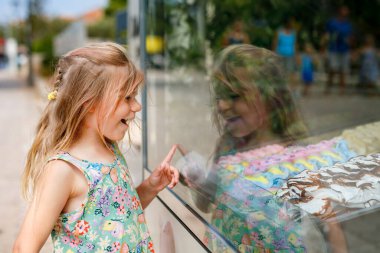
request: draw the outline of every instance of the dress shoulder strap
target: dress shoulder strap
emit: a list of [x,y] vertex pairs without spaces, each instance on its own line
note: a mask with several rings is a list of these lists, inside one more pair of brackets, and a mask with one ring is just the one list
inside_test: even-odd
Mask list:
[[86,170],[87,164],[86,162],[73,157],[69,153],[61,151],[55,155],[49,158],[47,162],[49,162],[55,160],[62,160],[67,162],[73,165],[82,171]]
[[124,166],[127,167],[127,164],[125,158],[119,148],[118,144],[117,143],[113,143],[112,142],[111,147],[113,150],[115,155]]

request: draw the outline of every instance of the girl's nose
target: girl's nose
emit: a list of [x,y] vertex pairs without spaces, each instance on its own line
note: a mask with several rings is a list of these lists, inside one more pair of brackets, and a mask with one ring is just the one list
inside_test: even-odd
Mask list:
[[132,111],[137,112],[141,111],[142,107],[140,103],[136,100],[134,100],[134,104],[133,102],[131,109]]

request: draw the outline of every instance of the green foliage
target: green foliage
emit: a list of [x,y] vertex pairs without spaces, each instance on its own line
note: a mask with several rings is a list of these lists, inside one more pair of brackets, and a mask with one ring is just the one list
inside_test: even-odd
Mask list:
[[18,42],[20,44],[24,44],[26,43],[25,39],[26,39],[25,33],[26,35],[26,28],[24,23],[18,22],[20,23],[16,23],[10,24],[9,28],[10,30],[10,35],[15,38]]
[[[213,0],[195,0],[191,1],[179,0],[147,0],[148,9],[147,16],[147,35],[159,36],[164,39],[165,58],[170,66],[181,66],[185,64],[195,66],[200,66],[204,56],[205,41],[207,41],[214,52],[219,52],[224,46],[223,41],[235,20],[241,20],[244,25],[244,32],[248,35],[250,42],[255,45],[272,49],[273,41],[279,28],[285,25],[286,20],[293,18],[293,23],[297,33],[297,41],[300,48],[307,42],[312,43],[317,50],[321,47],[321,39],[324,35],[327,21],[334,16],[338,7],[344,5],[348,6],[350,10],[350,19],[354,27],[355,35],[359,40],[367,33],[375,35],[380,41],[380,33],[378,28],[380,24],[380,16],[377,12],[380,8],[380,1],[339,0],[335,1],[321,0]],[[204,22],[199,19],[202,14],[205,18]],[[202,29],[206,29],[204,35],[200,34]],[[358,41],[356,46],[361,45]]]
[[34,33],[34,39],[32,45],[32,52],[42,53],[42,59],[41,74],[45,76],[51,75],[53,71],[53,67],[57,59],[54,55],[53,41],[55,36],[65,29],[70,22],[65,20],[59,19],[60,18],[49,19],[38,17],[38,23],[41,25],[37,28],[36,26]]
[[5,37],[5,27],[1,26],[0,27],[0,37]]
[[53,35],[49,34],[45,35],[45,36],[34,40],[32,44],[32,51],[34,52],[46,54],[52,54],[53,50]]
[[42,60],[41,64],[41,68],[40,73],[41,75],[46,77],[51,76],[54,72],[54,68],[57,62],[58,62],[58,58],[53,55],[45,55]]
[[106,18],[88,26],[87,29],[89,38],[90,37],[92,37],[111,40],[115,38],[115,18],[113,17],[106,17]]
[[128,0],[109,0],[108,5],[105,10],[105,13],[107,17],[115,16],[113,15],[118,11],[122,9],[125,9],[127,5]]
[[147,35],[152,35],[160,37],[164,39],[164,46],[165,56],[168,61],[166,62],[166,66],[173,67],[183,66],[185,61],[187,65],[204,70],[203,59],[205,48],[204,44],[205,42],[199,30],[205,25],[200,19],[198,14],[203,12],[204,7],[203,5],[204,1],[194,1],[194,3],[190,3],[186,1],[169,1],[161,0],[159,1],[148,1],[147,26]]
[[305,12],[308,8],[311,5],[316,1],[306,0],[301,1],[293,0],[284,1],[280,0],[241,0],[236,2],[232,0],[212,0],[211,3],[216,6],[215,13],[211,19],[209,19],[207,30],[211,32],[207,34],[207,36],[211,43],[212,47],[216,51],[220,50],[221,45],[221,41],[226,32],[236,20],[241,20],[245,25],[245,31],[248,35],[252,43],[256,45],[270,48],[272,43],[273,37],[277,29],[283,24],[285,19],[289,17],[294,16],[302,10]]
[[40,74],[44,76],[48,76],[52,74],[54,70],[53,68],[57,59],[54,56],[54,51],[53,44],[54,34],[49,33],[40,38],[34,40],[32,44],[32,51],[38,53],[42,54],[42,60],[41,65]]
[[[42,63],[41,74],[46,75],[50,75],[57,60],[54,56],[53,41],[54,37],[62,31],[70,22],[58,18],[52,19],[48,19],[41,15],[43,11],[42,7],[45,0],[34,0],[33,14],[30,18],[30,21],[33,27],[33,43],[32,48],[33,52],[41,53],[43,58]],[[115,14],[118,10],[126,8],[127,0],[110,0],[105,10],[106,16],[104,19],[88,26],[88,33],[89,37],[94,37],[106,40],[113,40],[115,37]]]
[[[117,12],[121,10],[125,10],[127,5],[128,0],[110,0],[109,2],[108,0],[108,5],[105,9],[105,15],[106,17],[102,20],[99,21],[94,24],[92,24],[87,27],[88,31],[88,36],[90,37],[99,38],[107,40],[114,40],[116,35],[116,22],[115,17]],[[120,35],[126,37],[126,31],[125,34]]]
[[344,5],[348,6],[350,10],[350,19],[354,25],[357,37],[362,37],[361,34],[368,33],[380,35],[378,28],[380,25],[380,15],[377,14],[380,7],[380,1],[368,1],[346,0],[333,1],[311,0],[249,0],[211,0],[207,2],[214,6],[214,14],[208,19],[207,26],[207,37],[214,51],[218,51],[222,46],[221,41],[227,30],[235,20],[242,20],[245,25],[245,31],[249,36],[253,44],[264,47],[271,48],[273,37],[277,29],[283,25],[285,20],[290,17],[294,17],[296,21],[296,25],[299,43],[302,44],[307,41],[313,43],[315,47],[319,47],[320,38],[325,31],[325,26],[329,18],[335,15],[338,7]]

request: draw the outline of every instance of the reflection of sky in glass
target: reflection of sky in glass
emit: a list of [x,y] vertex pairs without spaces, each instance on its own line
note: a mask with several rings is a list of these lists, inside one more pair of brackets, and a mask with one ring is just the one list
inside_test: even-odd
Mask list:
[[[71,16],[76,17],[86,12],[97,8],[106,6],[108,1],[106,0],[87,0],[83,1],[69,0],[64,1],[58,0],[43,0],[44,4],[43,11],[49,16]],[[0,23],[3,24],[20,19],[26,18],[26,13],[28,1],[26,0],[0,0]]]

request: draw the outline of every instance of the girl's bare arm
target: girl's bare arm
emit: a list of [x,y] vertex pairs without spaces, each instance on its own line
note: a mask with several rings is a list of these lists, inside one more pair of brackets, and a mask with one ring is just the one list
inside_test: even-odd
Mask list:
[[27,253],[38,252],[43,246],[51,232],[59,216],[66,204],[72,193],[73,186],[75,181],[75,174],[73,168],[65,162],[61,161],[52,161],[46,166],[46,170],[37,184],[35,196],[31,202],[22,225],[18,236],[14,245],[13,252],[18,253],[29,252]]

